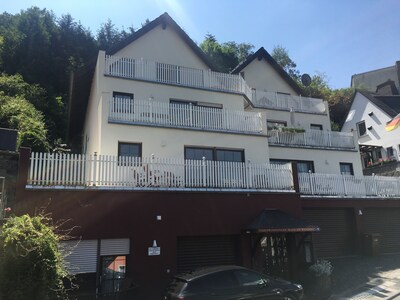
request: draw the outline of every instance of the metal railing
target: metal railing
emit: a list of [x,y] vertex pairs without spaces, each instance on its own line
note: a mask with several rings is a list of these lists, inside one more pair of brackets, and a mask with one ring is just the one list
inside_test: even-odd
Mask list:
[[323,100],[321,99],[299,96],[280,93],[276,92],[252,89],[252,100],[253,104],[257,107],[266,108],[281,109],[290,110],[301,112],[321,113],[327,113],[325,104]]
[[330,196],[368,197],[400,197],[400,177],[369,176],[355,176],[351,175],[329,174],[307,173],[299,173],[299,179],[300,193],[307,195]]
[[111,99],[109,107],[109,121],[113,122],[144,123],[155,125],[160,125],[174,127],[179,127],[205,129],[220,131],[246,132],[249,133],[259,133],[263,131],[261,113],[248,112],[242,111],[233,111],[210,107],[196,106],[189,103],[184,105],[154,101],[155,100],[137,100],[121,97],[115,97]]
[[175,65],[140,59],[129,58],[105,55],[105,75],[134,79],[146,80],[156,82],[179,85],[183,86],[207,89],[244,94],[251,100],[251,90],[241,76],[238,75],[216,72],[210,70],[198,69]]
[[96,187],[131,188],[161,188],[184,189],[188,188],[205,189],[237,189],[284,190],[293,190],[293,178],[290,165],[261,164],[238,162],[210,161],[206,160],[189,160],[169,158],[152,158],[121,157],[106,155],[51,154],[47,153],[32,153],[28,185],[39,187]]
[[351,150],[356,149],[356,146],[353,134],[351,133],[347,133],[328,131],[314,130],[310,130],[303,132],[298,133],[286,132],[282,132],[278,130],[269,131],[270,136],[268,139],[270,145],[275,145],[292,146],[301,147],[324,148],[342,149]]

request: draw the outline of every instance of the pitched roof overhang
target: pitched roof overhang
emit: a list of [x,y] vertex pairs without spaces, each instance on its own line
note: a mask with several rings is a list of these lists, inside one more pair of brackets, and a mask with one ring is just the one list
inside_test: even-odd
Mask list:
[[274,69],[298,94],[302,94],[304,92],[301,88],[290,76],[275,60],[262,46],[259,50],[258,50],[253,54],[247,57],[248,58],[232,70],[231,74],[238,74],[248,65],[254,60],[256,59],[260,60],[265,59]]
[[165,13],[160,16],[138,30],[124,40],[109,51],[107,51],[107,54],[112,55],[116,54],[116,53],[144,35],[153,29],[160,25],[164,28],[170,26],[186,43],[197,56],[212,70],[216,70],[212,63],[208,59],[205,54],[189,36],[182,29],[169,15],[166,11]]
[[317,232],[321,230],[317,225],[313,225],[309,223],[305,220],[291,215],[281,211],[277,209],[264,209],[255,219],[244,228],[244,232],[255,233],[285,233],[308,232]]

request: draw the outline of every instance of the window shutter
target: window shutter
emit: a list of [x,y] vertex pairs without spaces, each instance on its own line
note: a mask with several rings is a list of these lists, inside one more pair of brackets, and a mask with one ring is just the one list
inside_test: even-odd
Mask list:
[[89,273],[96,273],[97,257],[97,240],[83,240],[79,241],[73,240],[75,241],[66,241],[60,242],[60,250],[64,255],[65,259],[67,263],[67,268],[72,274]]
[[130,253],[130,240],[127,238],[123,238],[121,239],[103,239],[101,240],[100,249],[100,254],[101,256],[110,255],[126,255]]

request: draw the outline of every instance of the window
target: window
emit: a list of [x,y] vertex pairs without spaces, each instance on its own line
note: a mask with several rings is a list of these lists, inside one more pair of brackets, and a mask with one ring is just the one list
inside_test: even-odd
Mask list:
[[131,157],[141,157],[142,155],[142,145],[138,143],[127,143],[119,142],[118,145],[118,156]]
[[365,135],[366,133],[366,126],[365,121],[360,121],[362,122],[358,122],[357,125],[358,134],[360,137]]
[[272,120],[267,120],[267,129],[269,130],[278,129],[283,127],[287,127],[287,123],[286,121]]
[[134,111],[134,101],[133,103],[134,96],[132,93],[114,92],[113,93],[113,99],[112,112],[115,113],[133,113]]
[[219,272],[201,277],[201,278],[191,281],[190,282],[186,290],[189,293],[201,294],[205,291],[214,290],[227,289],[236,287],[237,285],[230,271],[222,271],[224,272]]
[[258,286],[265,283],[264,279],[260,275],[260,274],[254,272],[250,272],[245,270],[241,270],[239,271],[235,271],[234,274],[238,281],[241,286]]
[[307,173],[311,171],[313,174],[314,172],[314,165],[313,161],[309,161],[293,160],[272,159],[271,160],[270,158],[270,163],[273,164],[286,164],[292,162],[292,161],[297,163],[298,174],[299,173]]
[[388,147],[386,148],[387,158],[392,158],[394,155],[393,147]]
[[340,173],[343,175],[354,175],[352,163],[340,163]]
[[238,162],[244,162],[244,150],[223,149],[213,148],[188,147],[187,147],[185,147],[185,159],[196,160],[202,160],[203,156],[207,160],[221,161]]
[[323,126],[320,124],[310,124],[310,128],[313,130],[323,130]]

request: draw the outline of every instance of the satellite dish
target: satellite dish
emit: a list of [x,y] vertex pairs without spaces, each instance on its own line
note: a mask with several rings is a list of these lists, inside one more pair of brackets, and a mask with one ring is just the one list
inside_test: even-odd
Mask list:
[[311,83],[311,79],[310,75],[305,73],[305,75],[304,73],[301,77],[301,81],[304,86],[309,86]]

